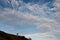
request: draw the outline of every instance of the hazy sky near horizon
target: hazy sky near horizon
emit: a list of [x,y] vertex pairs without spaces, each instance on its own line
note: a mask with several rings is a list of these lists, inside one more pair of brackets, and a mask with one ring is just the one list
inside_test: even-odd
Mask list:
[[33,40],[60,40],[60,0],[0,0],[0,30],[5,31],[5,32],[14,34],[19,33],[19,35],[25,35],[27,37],[31,37],[32,39]]

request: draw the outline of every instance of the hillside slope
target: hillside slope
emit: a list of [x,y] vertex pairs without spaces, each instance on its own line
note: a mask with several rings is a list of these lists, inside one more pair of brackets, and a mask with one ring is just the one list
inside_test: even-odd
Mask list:
[[30,40],[28,39],[23,36],[19,36],[11,34],[6,33],[2,31],[0,31],[0,40]]

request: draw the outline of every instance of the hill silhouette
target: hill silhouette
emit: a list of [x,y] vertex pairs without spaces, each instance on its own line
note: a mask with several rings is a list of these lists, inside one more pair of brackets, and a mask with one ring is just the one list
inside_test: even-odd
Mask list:
[[6,33],[2,31],[0,31],[0,40],[32,40],[25,37],[26,36],[21,36],[10,34]]

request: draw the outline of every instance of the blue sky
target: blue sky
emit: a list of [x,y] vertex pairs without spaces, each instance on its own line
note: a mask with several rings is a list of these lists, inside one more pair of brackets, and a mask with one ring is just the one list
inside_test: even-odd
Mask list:
[[26,35],[24,36],[28,37],[32,38],[32,40],[59,40],[60,38],[60,0],[0,0],[0,30],[4,31],[8,33],[15,34],[19,33],[19,35]]

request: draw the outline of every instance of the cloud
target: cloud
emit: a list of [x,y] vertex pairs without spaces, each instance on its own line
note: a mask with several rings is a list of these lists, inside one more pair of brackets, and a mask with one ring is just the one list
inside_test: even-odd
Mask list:
[[[54,1],[54,4],[52,4],[56,7],[52,8],[50,8],[46,5],[49,3],[42,4],[44,5],[35,4],[31,5],[31,3],[25,3],[20,0],[21,1],[11,0],[12,1],[7,0],[9,4],[10,3],[12,5],[13,9],[6,7],[7,8],[3,8],[3,11],[1,8],[0,13],[0,24],[5,25],[7,29],[8,28],[12,30],[14,30],[14,28],[18,26],[19,28],[21,24],[22,25],[28,25],[32,24],[36,26],[36,28],[38,28],[44,30],[45,32],[49,31],[47,32],[52,32],[52,34],[51,34],[47,33],[39,33],[28,35],[27,36],[35,37],[44,38],[48,38],[53,39],[58,38],[54,35],[53,34],[53,33],[59,33],[60,31],[60,0],[58,0]],[[9,5],[8,4],[8,6],[9,6]],[[1,7],[2,7],[2,6],[1,5]],[[6,26],[7,25],[9,26]]]
[[[1,17],[6,17],[8,20],[5,19],[5,21],[13,21],[14,23],[15,21],[19,22],[18,21],[21,21],[22,20],[23,21],[24,19],[27,20],[27,21],[24,22],[30,21],[34,23],[40,23],[40,21],[44,21],[49,23],[54,23],[54,24],[56,23],[57,24],[58,24],[55,20],[52,20],[48,18],[42,17],[39,18],[39,16],[35,16],[31,14],[25,14],[23,12],[20,12],[15,10],[11,10],[11,9],[5,9],[5,11],[0,13],[2,15]],[[15,20],[15,21],[12,20]],[[7,14],[8,13],[8,14]],[[9,15],[9,16],[8,15]],[[22,19],[21,19],[22,18]],[[20,19],[21,19],[21,20]]]
[[[45,40],[46,37],[46,40],[50,39],[53,40],[57,40],[56,36],[52,34],[48,33],[36,33],[34,34],[26,35],[24,36],[29,37],[33,39],[33,37],[44,40]],[[44,39],[42,39],[42,38],[43,38]]]
[[37,23],[38,28],[46,29],[51,30],[52,29],[50,25],[46,24],[40,24],[42,25],[38,24]]
[[[51,9],[46,6],[47,4],[45,4],[40,6],[40,5],[37,4],[34,4],[34,5],[30,5],[30,3],[26,4],[21,1],[20,1],[22,4],[21,6],[19,6],[19,2],[15,0],[13,0],[11,1],[11,4],[13,6],[14,9],[10,9],[10,8],[4,8],[4,10],[0,12],[0,19],[1,19],[1,22],[2,24],[10,25],[10,26],[14,26],[14,25],[27,25],[32,23],[37,26],[38,28],[42,28],[42,29],[49,29],[50,31],[53,31],[54,29],[52,29],[52,24],[54,26],[54,25],[59,25],[60,24],[59,22],[57,22],[57,20],[54,19],[54,16],[53,19],[51,19],[52,17],[51,17],[53,15],[53,12],[50,11]],[[29,12],[27,11],[27,12],[23,12],[23,10],[25,10],[24,8],[29,9],[31,12]],[[47,15],[46,9],[49,13],[48,13],[50,15],[50,17]],[[57,18],[58,17],[59,13],[56,13]],[[15,7],[17,8],[16,10]],[[16,5],[18,5],[16,6]],[[54,10],[54,8],[53,9]],[[19,6],[19,7],[18,6]],[[17,9],[18,9],[18,10]],[[23,9],[23,10],[22,10]],[[48,10],[49,10],[49,11]]]
[[60,9],[60,0],[56,0],[54,4],[57,9]]

